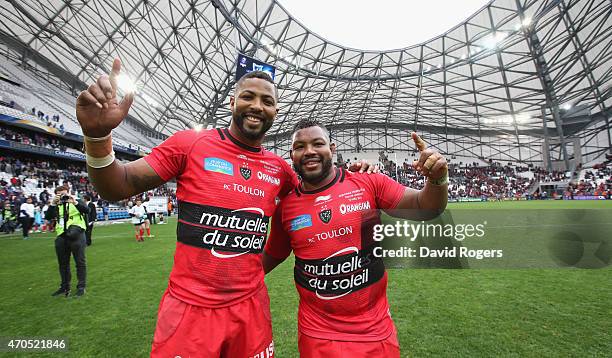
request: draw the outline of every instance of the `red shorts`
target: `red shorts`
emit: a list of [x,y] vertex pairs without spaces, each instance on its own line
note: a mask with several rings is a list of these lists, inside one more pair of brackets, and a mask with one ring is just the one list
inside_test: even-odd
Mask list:
[[158,314],[158,319],[152,346],[151,357],[180,357],[184,358],[205,357],[223,358],[228,357],[239,357],[270,358],[274,356],[274,344],[272,340],[272,332],[269,299],[267,289],[264,285],[256,294],[245,300],[231,306],[219,308],[209,308],[187,304],[173,297],[166,291],[162,298]]
[[301,358],[370,358],[375,357],[396,358],[400,358],[400,349],[395,328],[390,336],[383,340],[379,341],[365,341],[361,342],[328,340],[315,338],[306,335],[300,332],[298,334],[298,347]]

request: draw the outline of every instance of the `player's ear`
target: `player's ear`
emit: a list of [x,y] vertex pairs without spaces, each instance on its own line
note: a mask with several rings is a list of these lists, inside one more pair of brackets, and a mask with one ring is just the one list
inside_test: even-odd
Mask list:
[[290,159],[293,160],[293,151],[294,150],[290,149]]
[[235,100],[234,96],[230,96],[230,109],[233,110],[235,102]]

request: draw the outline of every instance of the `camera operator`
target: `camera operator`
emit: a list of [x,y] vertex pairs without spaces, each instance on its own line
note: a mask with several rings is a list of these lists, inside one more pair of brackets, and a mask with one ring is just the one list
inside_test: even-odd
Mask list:
[[16,222],[16,218],[13,209],[8,201],[6,201],[1,211],[2,215],[2,224],[0,229],[7,234],[12,234],[17,226]]
[[55,190],[55,196],[47,212],[47,219],[57,218],[56,231],[57,237],[55,241],[55,245],[58,261],[61,280],[61,287],[51,295],[56,296],[63,295],[67,297],[70,292],[71,277],[70,268],[70,256],[73,255],[76,263],[78,283],[76,297],[84,296],[86,284],[86,259],[85,255],[86,241],[85,228],[86,230],[86,222],[89,211],[88,207],[82,202],[77,202],[73,197],[68,194],[68,188],[65,186],[58,186]]

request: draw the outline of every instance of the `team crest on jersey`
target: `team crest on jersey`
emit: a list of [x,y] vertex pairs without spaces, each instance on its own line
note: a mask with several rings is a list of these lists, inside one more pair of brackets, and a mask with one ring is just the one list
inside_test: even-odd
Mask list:
[[332,210],[330,209],[325,208],[319,212],[318,215],[321,221],[326,224],[330,222],[332,217]]
[[245,180],[249,180],[251,178],[252,172],[250,168],[248,168],[247,164],[242,164],[244,165],[240,167],[240,173]]

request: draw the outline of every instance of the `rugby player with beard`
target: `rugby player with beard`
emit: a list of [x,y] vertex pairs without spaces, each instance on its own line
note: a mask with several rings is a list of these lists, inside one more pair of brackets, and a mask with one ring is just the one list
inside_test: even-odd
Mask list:
[[[229,128],[202,130],[193,129],[177,132],[157,147],[146,157],[124,164],[115,160],[112,145],[111,132],[127,115],[134,98],[134,93],[127,93],[120,102],[117,97],[117,81],[121,68],[120,60],[115,59],[109,76],[103,75],[77,98],[76,111],[84,136],[89,176],[100,195],[110,201],[117,201],[152,189],[173,178],[177,180],[178,217],[176,250],[168,287],[161,300],[151,354],[155,357],[272,357],[274,353],[268,295],[264,280],[261,258],[270,218],[274,211],[277,198],[282,197],[298,183],[295,174],[284,160],[260,147],[265,133],[271,126],[278,112],[277,88],[268,74],[258,71],[248,73],[236,83],[235,95],[230,98],[232,121]],[[352,168],[366,170],[366,164]]]
[[302,182],[283,199],[274,215],[271,232],[263,254],[263,264],[266,274],[286,259],[293,250],[295,257],[294,279],[300,298],[298,317],[298,348],[302,358],[400,357],[397,332],[391,318],[386,294],[387,276],[382,259],[372,254],[379,243],[373,240],[373,227],[381,223],[379,208],[395,216],[410,217],[417,211],[432,219],[446,208],[447,198],[448,167],[445,158],[434,150],[426,148],[424,141],[414,132],[412,137],[420,153],[419,160],[413,163],[413,167],[428,179],[423,190],[408,189],[383,174],[357,175],[331,166],[336,144],[331,143],[328,131],[316,121],[305,119],[294,127],[291,155],[293,166]]

